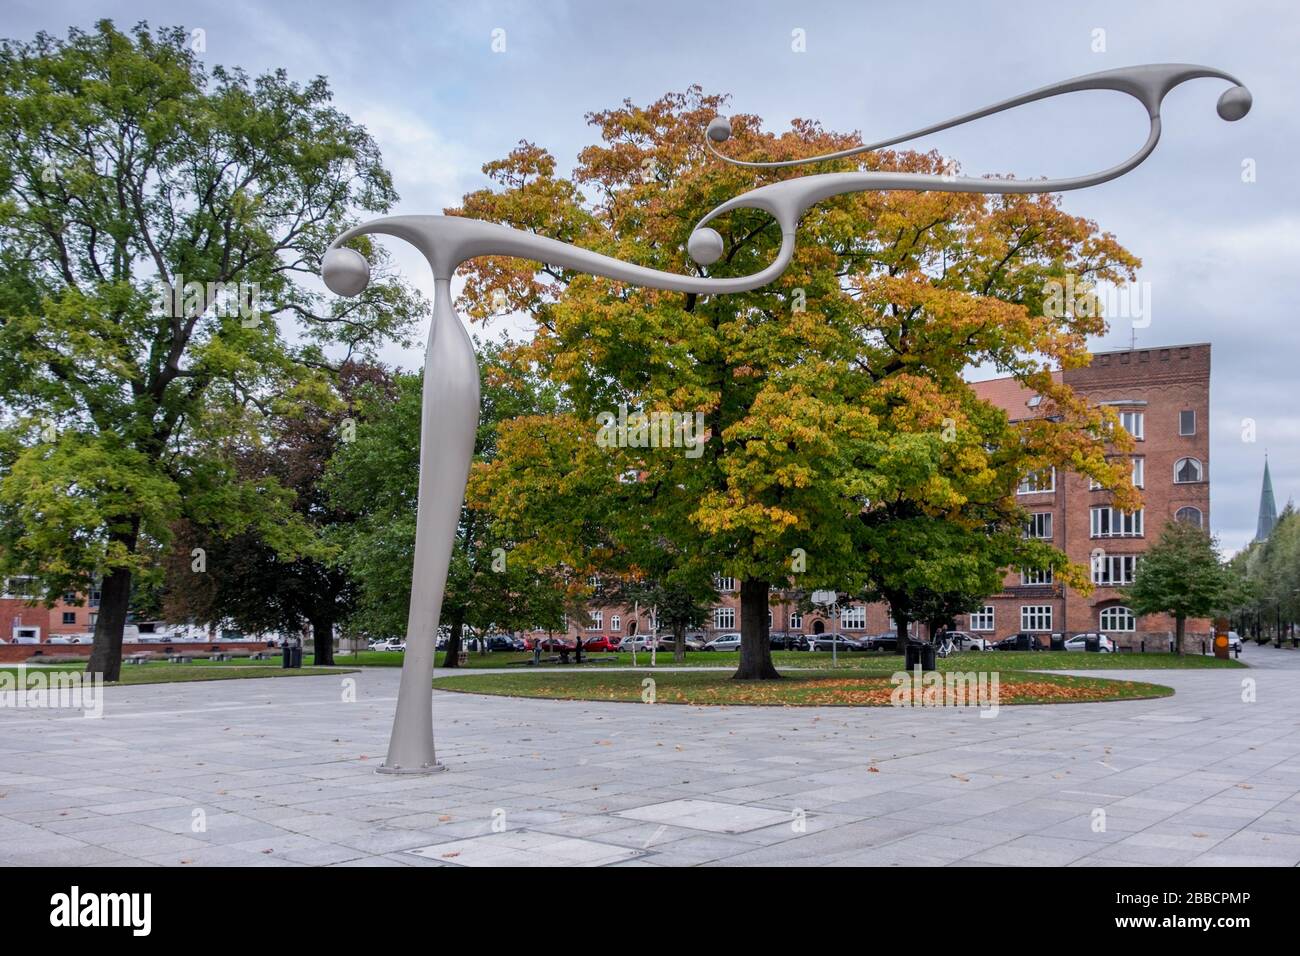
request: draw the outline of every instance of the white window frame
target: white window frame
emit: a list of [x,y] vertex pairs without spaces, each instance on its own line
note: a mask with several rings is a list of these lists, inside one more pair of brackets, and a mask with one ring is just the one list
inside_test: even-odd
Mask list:
[[[1179,435],[1183,437],[1195,436],[1197,424],[1196,421],[1197,416],[1195,409],[1183,409],[1179,411]],[[1184,415],[1191,415],[1191,430],[1184,430]]]
[[1124,586],[1133,583],[1140,555],[1127,554],[1123,555],[1102,555],[1099,560],[1091,561],[1091,579],[1094,584],[1105,586]]
[[1137,410],[1119,411],[1120,426],[1136,440],[1144,441],[1144,412]]
[[971,612],[968,616],[969,629],[973,632],[995,632],[995,605],[984,605],[979,611]]
[[1042,569],[1026,568],[1022,567],[1020,573],[1022,586],[1030,586],[1049,585],[1055,582],[1052,568]]
[[1184,512],[1194,512],[1196,515],[1196,521],[1195,526],[1204,529],[1204,515],[1202,509],[1194,506],[1182,506],[1176,510],[1174,517],[1176,521],[1182,521],[1186,523],[1186,519],[1178,517]]
[[[1144,537],[1144,509],[1139,509],[1133,512],[1124,512],[1111,506],[1095,506],[1090,509],[1090,538]],[[1117,526],[1122,530],[1116,531]]]
[[[1199,459],[1189,456],[1185,456],[1176,460],[1174,464],[1174,475],[1173,479],[1175,484],[1196,484],[1204,481],[1204,468],[1203,464]],[[1189,480],[1185,480],[1181,479],[1179,473],[1183,464],[1188,462],[1193,463],[1196,471],[1196,477]]]
[[621,633],[621,616],[617,614],[612,614],[610,621],[610,631],[613,633]]
[[803,614],[798,610],[791,612],[789,620],[789,628],[792,630],[803,630]]
[[735,630],[736,624],[736,611],[734,607],[718,607],[714,609],[714,623],[715,629],[724,630]]
[[1053,627],[1053,605],[1021,605],[1021,631],[1034,633],[1051,632]]
[[[1055,493],[1055,468],[1052,466],[1046,469],[1040,469],[1021,478],[1016,494],[1021,495]],[[1047,476],[1047,487],[1042,486],[1042,479],[1045,472]]]
[[1053,536],[1054,512],[1032,512],[1026,520],[1024,531],[1024,538],[1042,540],[1051,540]]
[[591,621],[586,627],[586,631],[600,631],[603,627],[603,609],[590,612]]
[[859,605],[842,608],[840,612],[840,622],[843,630],[864,630],[866,626],[866,608]]
[[[1098,617],[1099,625],[1098,629],[1103,632],[1120,633],[1131,633],[1136,631],[1136,617],[1128,607],[1120,606],[1111,606],[1101,610]],[[1107,618],[1113,619],[1117,616],[1122,616],[1122,623],[1129,626],[1107,626]]]
[[731,593],[735,591],[735,578],[718,575],[716,579],[717,583],[717,589],[723,593]]

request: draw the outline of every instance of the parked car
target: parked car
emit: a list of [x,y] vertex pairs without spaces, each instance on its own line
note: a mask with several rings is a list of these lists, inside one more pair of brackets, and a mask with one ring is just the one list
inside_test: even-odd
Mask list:
[[[661,634],[654,639],[656,651],[666,653],[675,653],[676,647],[676,642],[673,634]],[[707,642],[703,635],[688,633],[684,637],[685,651],[690,652],[705,650]]]
[[1235,651],[1240,652],[1243,646],[1241,637],[1237,632],[1229,630],[1228,635],[1229,647],[1230,651]]
[[1038,634],[1021,632],[996,642],[990,648],[994,650],[1005,651],[1033,651],[1043,649]]
[[809,648],[809,639],[804,634],[795,632],[772,632],[769,636],[770,645],[773,650],[781,650],[804,651]]
[[1113,653],[1116,649],[1114,642],[1104,634],[1097,632],[1085,632],[1071,637],[1064,642],[1065,651],[1085,651],[1087,641],[1090,637],[1098,639],[1101,653]]
[[943,632],[937,637],[937,643],[942,643],[945,638],[950,638],[959,650],[983,651],[990,649],[990,641],[969,632],[952,630]]
[[88,644],[93,643],[93,638],[88,635],[67,634],[51,636],[47,643],[61,645],[71,645]]
[[514,652],[527,650],[526,644],[521,640],[511,635],[503,634],[489,635],[485,640],[488,652]]
[[872,636],[866,638],[864,642],[866,650],[889,652],[893,652],[897,650],[897,634],[894,632],[883,632],[883,633]]
[[571,651],[576,650],[576,641],[560,634],[537,639],[541,649],[548,652]]
[[864,651],[868,649],[866,639],[859,639],[841,634],[823,634],[814,637],[808,642],[810,650],[825,651],[831,651],[836,649],[840,652],[849,651]]
[[738,651],[741,644],[741,634],[737,632],[723,634],[704,645],[703,650],[708,651]]
[[583,649],[589,652],[616,652],[619,648],[619,641],[603,635],[587,638],[583,643]]
[[41,643],[39,638],[35,636],[25,635],[16,635],[11,638],[9,643],[17,645],[35,645]]
[[406,643],[404,639],[393,638],[375,643],[371,645],[371,650],[380,651],[397,651],[404,652],[406,648]]
[[649,650],[650,644],[653,639],[646,635],[635,635],[625,637],[620,640],[617,648],[619,651],[628,652],[634,651],[639,652]]

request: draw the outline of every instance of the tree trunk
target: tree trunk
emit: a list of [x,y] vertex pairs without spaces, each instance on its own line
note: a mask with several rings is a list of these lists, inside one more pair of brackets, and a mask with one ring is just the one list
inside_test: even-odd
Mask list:
[[1175,616],[1176,632],[1175,642],[1176,652],[1179,656],[1184,655],[1184,641],[1185,617],[1180,615]]
[[896,646],[895,653],[899,655],[905,654],[906,645],[908,640],[908,627],[910,623],[908,619],[897,612],[895,612],[896,636]]
[[769,582],[760,580],[743,579],[740,586],[741,604],[741,643],[739,668],[732,678],[739,680],[757,680],[782,679],[772,663],[769,635],[768,617],[769,609]]
[[448,641],[442,667],[447,668],[454,668],[459,666],[459,655],[461,647],[464,623],[462,618],[458,616],[453,616],[450,625]]
[[333,621],[327,618],[322,617],[311,620],[312,635],[314,647],[313,666],[333,666],[335,662],[334,658],[333,635]]
[[677,663],[684,663],[685,659],[685,623],[674,623],[673,627],[674,641],[674,661]]
[[118,567],[102,580],[100,606],[95,628],[93,648],[90,660],[87,666],[87,673],[100,674],[105,682],[119,681],[121,667],[123,634],[129,603],[131,580],[131,571]]

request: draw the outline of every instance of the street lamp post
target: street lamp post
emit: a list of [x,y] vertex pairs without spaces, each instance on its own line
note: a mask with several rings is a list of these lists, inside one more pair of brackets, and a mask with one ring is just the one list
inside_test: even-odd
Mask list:
[[470,259],[487,255],[516,257],[651,288],[710,295],[748,291],[769,284],[783,273],[793,258],[798,221],[808,208],[833,196],[864,191],[935,191],[994,194],[1027,194],[1069,191],[1103,183],[1130,172],[1150,155],[1160,139],[1160,103],[1173,88],[1195,78],[1218,78],[1234,84],[1218,98],[1217,113],[1230,122],[1248,114],[1252,95],[1235,77],[1216,69],[1186,64],[1161,64],[1105,71],[1054,84],[898,137],[808,159],[762,163],[731,160],[716,149],[731,136],[729,123],[719,116],[705,130],[705,144],[720,159],[738,166],[767,169],[854,156],[940,131],[1028,103],[1076,91],[1109,90],[1131,95],[1145,106],[1149,119],[1148,139],[1138,151],[1119,165],[1088,175],[1052,180],[1018,181],[867,171],[816,174],[772,183],[723,202],[698,222],[686,246],[693,261],[706,267],[723,257],[723,239],[707,222],[738,208],[756,209],[771,214],[781,228],[781,245],[773,262],[753,275],[724,279],[673,274],[636,265],[507,226],[459,217],[414,215],[386,217],[363,223],[336,238],[322,259],[322,276],[329,290],[348,297],[360,294],[369,282],[369,265],[361,254],[344,244],[366,233],[390,235],[411,243],[427,258],[434,276],[434,306],[425,358],[420,434],[420,463],[415,546],[405,654],[390,745],[379,773],[426,773],[443,769],[436,760],[432,723],[431,689],[435,643],[449,564],[473,452],[479,409],[479,373],[471,339],[451,305],[450,282],[455,269]]

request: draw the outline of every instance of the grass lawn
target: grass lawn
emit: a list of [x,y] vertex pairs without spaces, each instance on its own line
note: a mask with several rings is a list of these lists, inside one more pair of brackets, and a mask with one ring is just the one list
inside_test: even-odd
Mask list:
[[[1188,654],[1183,657],[1166,653],[1089,654],[1078,652],[965,652],[937,662],[940,669],[968,670],[976,666],[1013,670],[1066,670],[1223,668],[1246,667],[1243,662],[1235,660],[1222,661],[1211,655]],[[902,669],[902,655],[867,652],[843,652],[838,655],[838,668],[886,674]],[[739,657],[738,652],[688,652],[684,664],[676,664],[671,653],[658,654],[657,667],[736,667]],[[509,669],[530,670],[531,653],[494,652],[486,654],[471,653],[468,658],[468,669]],[[832,664],[831,652],[774,651],[772,657],[777,668],[828,669]],[[402,666],[402,652],[365,652],[335,655],[336,663],[347,666]],[[606,664],[591,664],[591,670],[605,666],[648,667],[650,658],[645,652],[637,652],[635,664],[630,653],[598,654],[591,656],[601,660],[615,659]],[[440,651],[436,661],[440,667],[443,655]],[[542,660],[555,656],[547,653]]]
[[[733,681],[726,674],[653,671],[613,672],[535,671],[528,673],[477,673],[438,678],[433,685],[436,690],[506,696],[570,700],[643,702],[644,680],[653,673],[655,703],[707,705],[713,704],[791,706],[890,706],[894,687],[886,675],[855,673],[792,674],[781,681]],[[1174,694],[1171,688],[1147,683],[1065,675],[999,671],[999,704],[1072,703],[1165,697]]]
[[[353,669],[303,667],[299,669],[281,669],[277,661],[273,667],[256,665],[271,662],[243,662],[251,666],[229,667],[209,662],[185,664],[172,664],[164,662],[152,662],[146,664],[122,666],[120,681],[114,682],[108,686],[257,678],[271,678],[356,673]],[[85,664],[64,664],[27,668],[27,674],[54,671],[84,671]],[[3,666],[0,671],[17,674],[16,666]]]

